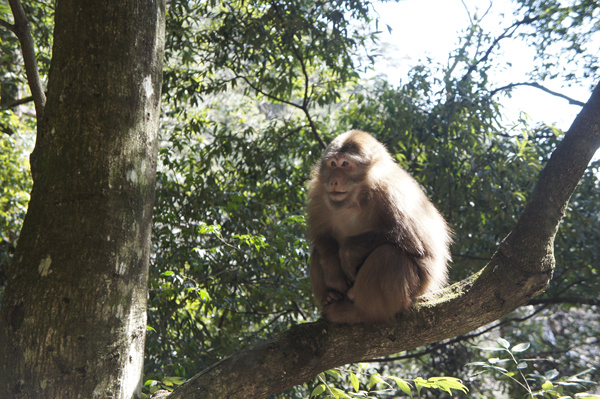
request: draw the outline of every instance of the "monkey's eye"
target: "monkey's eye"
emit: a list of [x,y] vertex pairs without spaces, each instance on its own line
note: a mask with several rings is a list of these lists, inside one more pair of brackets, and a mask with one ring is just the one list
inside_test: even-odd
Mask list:
[[338,165],[336,163],[333,159],[330,164],[330,166],[335,167]]
[[343,161],[341,166],[344,167],[345,167],[349,166],[349,162],[345,160]]

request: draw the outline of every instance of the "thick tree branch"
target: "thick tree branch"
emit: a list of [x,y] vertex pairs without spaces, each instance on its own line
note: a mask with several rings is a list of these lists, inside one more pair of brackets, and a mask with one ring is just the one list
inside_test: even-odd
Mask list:
[[[518,267],[527,272],[532,271],[550,271],[553,267],[553,249],[554,237],[561,219],[564,215],[569,199],[600,144],[600,83],[594,90],[590,98],[576,118],[561,142],[553,153],[548,163],[542,172],[525,209],[515,227],[501,245],[499,252],[511,259],[516,259]],[[545,245],[541,240],[532,238],[540,235],[549,239]]]
[[201,372],[171,394],[169,398],[264,398],[309,380],[322,371],[345,364],[389,355],[465,334],[491,322],[523,305],[546,288],[552,274],[554,265],[553,247],[554,237],[568,201],[600,142],[600,84],[595,90],[545,167],[526,207],[517,224],[486,267],[474,275],[445,289],[440,297],[416,304],[411,311],[401,315],[391,324],[334,325],[323,320],[294,326],[279,336],[243,350]]
[[28,21],[22,6],[19,0],[9,0],[9,2],[15,22],[12,30],[18,38],[21,45],[26,73],[28,82],[34,101],[38,121],[42,119],[46,101],[46,97],[39,74],[35,53],[35,48]]
[[567,96],[563,94],[549,89],[543,86],[538,83],[532,82],[522,82],[518,83],[514,83],[492,90],[490,93],[491,97],[499,92],[510,89],[514,87],[523,86],[528,86],[536,88],[555,96],[568,100],[570,105],[571,104],[580,106],[584,107],[585,103]]
[[434,344],[418,352],[413,352],[402,355],[390,357],[386,357],[377,359],[362,360],[361,362],[387,362],[406,359],[417,358],[434,352],[439,349],[446,347],[450,345],[469,340],[480,336],[507,324],[524,321],[528,320],[536,315],[548,306],[540,306],[532,312],[525,316],[505,319],[491,324],[468,334],[458,336],[452,339]]

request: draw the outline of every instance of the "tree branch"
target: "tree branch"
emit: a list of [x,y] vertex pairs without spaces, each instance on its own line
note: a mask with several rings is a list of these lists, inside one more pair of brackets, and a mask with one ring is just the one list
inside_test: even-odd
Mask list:
[[533,305],[544,304],[564,304],[583,305],[587,305],[596,306],[600,305],[600,299],[596,298],[591,298],[569,297],[553,297],[551,298],[538,298],[530,300],[529,304]]
[[520,322],[525,321],[535,316],[548,306],[540,306],[528,315],[521,317],[517,317],[506,319],[477,330],[468,334],[458,336],[447,341],[437,343],[420,351],[392,357],[387,357],[376,359],[362,360],[361,363],[370,362],[386,362],[416,358],[432,353],[441,348],[464,341],[472,339],[482,335],[502,326],[508,324],[515,322]]
[[[300,108],[305,114],[314,137],[319,143],[323,149],[326,148],[326,144],[320,136],[316,126],[310,114],[309,109],[310,100],[309,89],[309,85],[310,81],[309,76],[304,58],[295,45],[291,42],[290,46],[295,57],[299,61],[304,79],[304,91],[302,105]],[[282,16],[276,1],[271,4],[282,26],[286,26],[286,21]]]
[[33,101],[33,96],[29,96],[24,98],[16,100],[8,104],[6,104],[0,107],[0,110],[10,109],[11,108],[28,103],[28,102]]
[[2,26],[6,28],[12,32],[16,34],[16,30],[15,26],[6,21],[2,19],[0,19],[0,26]]
[[311,131],[317,140],[320,144],[322,148],[326,148],[326,145],[319,135],[315,124],[311,117],[309,112],[305,105],[300,105],[295,103],[291,101],[286,100],[271,94],[261,89],[250,81],[248,77],[241,75],[236,75],[235,78],[241,79],[252,89],[256,92],[274,101],[280,102],[293,107],[299,109],[304,113],[307,118]]
[[465,334],[489,323],[529,302],[531,298],[546,289],[554,268],[553,244],[557,228],[572,193],[600,143],[600,84],[595,90],[545,167],[526,207],[513,230],[503,241],[488,265],[474,275],[443,290],[438,297],[416,304],[407,312],[398,316],[395,321],[387,324],[370,324],[336,325],[323,320],[294,326],[279,336],[247,348],[199,373],[171,394],[169,399],[186,398],[264,398],[308,381],[319,373],[340,365],[389,355]]
[[21,45],[25,67],[28,82],[34,101],[38,121],[42,119],[46,101],[46,97],[44,92],[42,83],[40,78],[36,60],[34,43],[32,38],[28,21],[22,6],[19,0],[9,0],[9,2],[15,22],[12,30],[18,38]]
[[[538,181],[524,210],[515,227],[500,245],[499,252],[510,258],[518,260],[518,266],[526,271],[552,270],[554,262],[553,251],[554,237],[561,219],[564,215],[569,199],[600,144],[600,84],[598,84],[589,99],[575,119],[562,141],[556,148],[546,166],[541,173]],[[530,238],[539,235],[551,238],[546,244]],[[540,269],[540,260],[542,264]]]
[[585,103],[567,96],[565,95],[549,89],[543,86],[538,83],[532,82],[522,82],[518,83],[514,83],[506,85],[491,91],[490,93],[491,97],[501,91],[510,89],[514,87],[523,86],[528,86],[536,88],[541,90],[552,95],[568,100],[570,105],[571,104],[580,106],[584,107]]
[[471,65],[460,81],[461,82],[465,81],[477,67],[481,63],[486,61],[489,57],[494,48],[497,46],[500,41],[506,38],[510,38],[518,28],[522,25],[531,23],[540,18],[536,17],[534,18],[526,16],[521,20],[513,23],[512,25],[505,29],[503,33],[495,39],[487,50],[483,57],[482,57]]

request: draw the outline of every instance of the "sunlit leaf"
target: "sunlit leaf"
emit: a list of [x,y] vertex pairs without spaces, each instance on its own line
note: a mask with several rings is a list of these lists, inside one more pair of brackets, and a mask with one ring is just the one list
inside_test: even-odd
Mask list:
[[326,391],[326,386],[323,384],[319,384],[318,386],[313,389],[310,396],[311,398],[314,397],[318,396],[324,392]]
[[511,351],[516,353],[525,351],[526,350],[530,347],[530,343],[522,343],[515,345],[511,350]]

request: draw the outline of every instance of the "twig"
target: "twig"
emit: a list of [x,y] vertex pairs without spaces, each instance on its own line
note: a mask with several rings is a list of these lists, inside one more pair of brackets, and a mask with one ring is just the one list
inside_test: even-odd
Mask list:
[[600,299],[596,298],[591,298],[569,297],[553,297],[551,298],[537,298],[530,300],[528,304],[532,305],[545,304],[564,304],[583,305],[587,305],[596,306],[600,305]]
[[481,63],[486,61],[495,47],[501,40],[506,38],[510,38],[519,27],[524,24],[529,24],[535,21],[538,17],[533,18],[531,17],[524,17],[523,19],[512,24],[512,25],[505,29],[503,33],[495,39],[486,52],[483,57],[478,60],[471,65],[465,74],[460,81],[461,82],[465,81],[477,67]]
[[474,24],[474,22],[471,13],[468,8],[464,0],[461,0],[461,2],[466,12],[470,22],[470,25],[473,26]]
[[15,23],[12,25],[6,23],[2,24],[15,33],[21,45],[27,78],[34,102],[38,120],[42,119],[46,102],[46,97],[44,92],[37,65],[33,39],[31,35],[29,23],[26,17],[23,7],[19,0],[9,0]]
[[549,89],[543,86],[538,83],[532,82],[522,82],[518,83],[513,83],[496,89],[491,91],[489,95],[493,95],[501,91],[510,89],[514,87],[523,86],[530,86],[541,90],[552,95],[565,99],[571,104],[576,105],[583,107],[585,103],[567,96],[565,95]]

